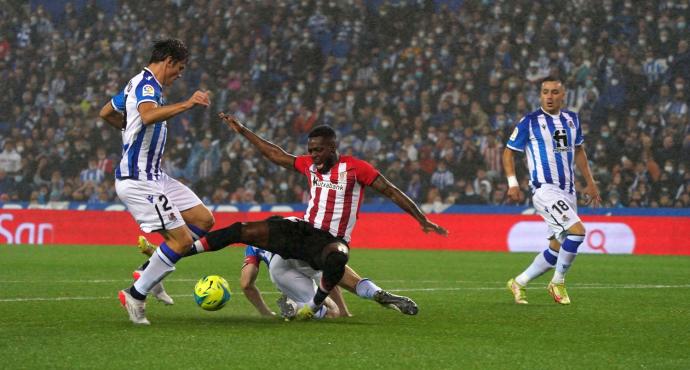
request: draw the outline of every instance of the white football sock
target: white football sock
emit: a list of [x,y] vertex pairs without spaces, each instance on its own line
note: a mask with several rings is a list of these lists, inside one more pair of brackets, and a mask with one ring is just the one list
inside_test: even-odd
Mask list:
[[552,278],[551,282],[555,284],[563,284],[564,282],[565,276],[568,270],[577,256],[577,249],[584,239],[584,235],[571,235],[573,234],[567,236],[560,249],[553,278]]
[[150,257],[148,266],[142,271],[140,277],[134,284],[134,287],[140,294],[147,295],[152,287],[159,282],[169,274],[175,270],[175,266],[163,253],[159,247],[151,257]]
[[378,291],[383,290],[371,281],[370,279],[364,278],[357,283],[355,288],[358,296],[367,299],[373,299],[374,294]]
[[532,280],[540,276],[555,266],[558,254],[550,248],[547,248],[538,254],[534,259],[532,263],[528,268],[515,278],[515,280],[519,285],[525,286]]

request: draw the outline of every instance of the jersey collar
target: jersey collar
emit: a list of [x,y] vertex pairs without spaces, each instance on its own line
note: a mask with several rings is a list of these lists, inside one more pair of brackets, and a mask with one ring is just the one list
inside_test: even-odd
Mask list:
[[162,90],[163,85],[158,81],[155,75],[148,67],[144,67],[144,70],[149,72],[152,76],[153,78]]
[[553,118],[559,118],[562,111],[560,109],[558,113],[559,114],[554,115],[549,113],[546,111],[541,107],[540,106],[540,110],[546,115],[548,115],[552,117]]

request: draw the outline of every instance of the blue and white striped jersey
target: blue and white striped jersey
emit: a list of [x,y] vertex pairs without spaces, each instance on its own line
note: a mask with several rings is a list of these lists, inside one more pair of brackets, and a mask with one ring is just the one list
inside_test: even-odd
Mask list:
[[570,193],[574,193],[575,167],[574,157],[575,147],[582,145],[584,141],[582,135],[579,118],[575,112],[563,110],[557,115],[551,115],[540,109],[525,116],[516,126],[507,143],[508,148],[522,152],[526,150],[526,156],[530,173],[531,185],[533,189],[539,188],[542,184],[553,184]]
[[162,96],[162,86],[149,69],[145,68],[142,72],[132,78],[123,90],[111,99],[111,104],[115,110],[123,112],[125,116],[125,126],[122,132],[123,146],[122,158],[119,165],[116,169],[115,174],[117,179],[130,179],[151,180],[158,179],[162,172],[161,167],[161,162],[167,135],[167,126],[165,121],[144,126],[137,107],[144,102],[152,102],[160,106],[164,105],[164,100]]

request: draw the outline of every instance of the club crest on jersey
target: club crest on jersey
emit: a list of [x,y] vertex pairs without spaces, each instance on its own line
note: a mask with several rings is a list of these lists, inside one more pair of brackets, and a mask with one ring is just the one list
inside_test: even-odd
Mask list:
[[568,120],[567,123],[570,128],[573,129],[575,128],[574,122],[572,120]]
[[173,222],[177,221],[177,219],[174,213],[170,213],[169,215],[169,219],[172,223]]
[[148,85],[144,85],[142,89],[142,96],[154,96],[155,94],[155,92],[153,87],[154,86],[146,84]]
[[149,195],[145,198],[149,201],[149,203],[153,204],[154,197],[153,195]]
[[338,183],[342,183],[346,182],[347,178],[347,172],[340,172],[338,176]]

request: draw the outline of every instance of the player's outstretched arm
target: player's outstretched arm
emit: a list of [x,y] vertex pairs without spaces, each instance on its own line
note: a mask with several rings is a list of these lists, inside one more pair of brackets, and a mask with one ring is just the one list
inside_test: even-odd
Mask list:
[[99,117],[105,121],[111,126],[119,130],[123,129],[123,121],[124,115],[116,111],[113,107],[110,101],[105,104],[102,108],[99,113]]
[[593,178],[589,165],[587,156],[583,145],[575,146],[575,162],[577,167],[585,179],[587,185],[584,191],[587,198],[586,200],[586,204],[590,204],[595,207],[599,206],[601,203],[601,197],[597,186]]
[[219,116],[231,129],[248,139],[250,143],[256,147],[267,159],[280,166],[289,169],[294,169],[295,156],[288,153],[280,147],[273,143],[260,137],[250,130],[234,117],[221,112]]
[[164,121],[177,115],[198,105],[206,107],[210,105],[210,102],[208,93],[198,90],[187,100],[176,104],[160,106],[152,102],[144,102],[139,105],[138,110],[141,116],[143,124],[146,125]]
[[246,264],[242,267],[240,282],[244,295],[262,316],[274,316],[276,315],[266,304],[260,292],[255,283],[259,270],[257,266],[253,264]]
[[508,190],[507,195],[510,200],[514,202],[518,202],[520,197],[520,193],[519,184],[517,180],[514,165],[514,151],[508,148],[505,148],[503,153],[502,160],[503,165],[505,174],[507,178],[509,187]]
[[344,299],[342,292],[337,285],[330,291],[329,296],[334,302],[338,309],[338,317],[352,317],[352,315],[349,311]]
[[415,203],[411,199],[382,175],[380,174],[374,181],[371,186],[380,193],[386,196],[402,209],[417,220],[425,233],[427,233],[431,231],[444,236],[448,235],[448,231],[444,228],[430,221]]

